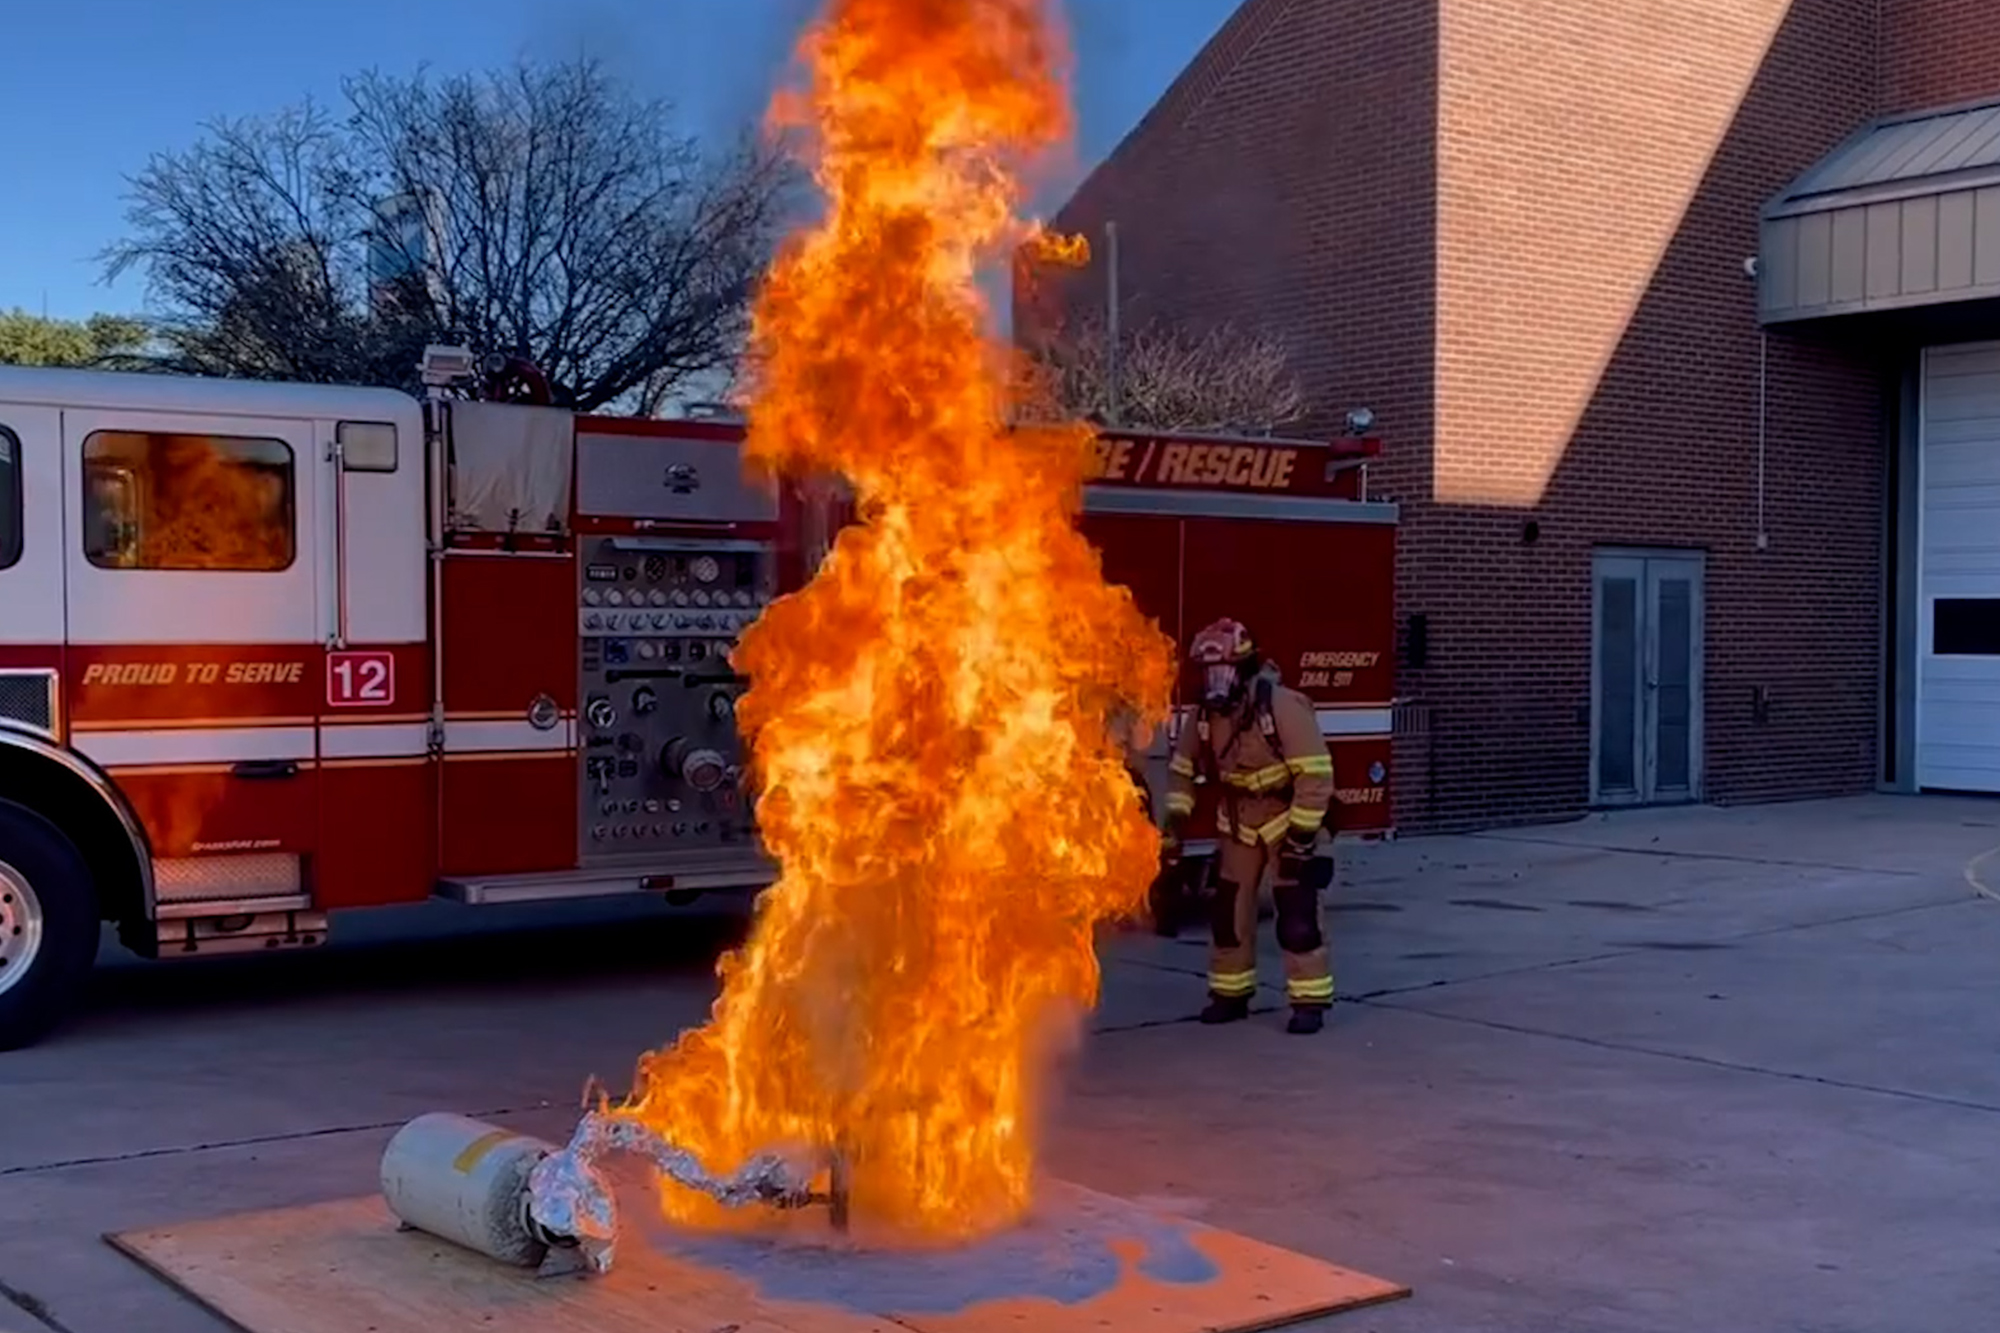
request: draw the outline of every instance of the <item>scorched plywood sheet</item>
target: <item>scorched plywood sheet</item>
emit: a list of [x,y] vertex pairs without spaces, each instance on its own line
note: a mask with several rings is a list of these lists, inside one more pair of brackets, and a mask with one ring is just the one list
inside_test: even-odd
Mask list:
[[111,1243],[248,1333],[433,1333],[468,1327],[487,1333],[1116,1333],[1231,1333],[1272,1328],[1409,1294],[1397,1284],[1067,1185],[1051,1185],[1027,1225],[976,1245],[931,1253],[863,1249],[811,1229],[781,1239],[677,1233],[646,1225],[621,1242],[616,1269],[607,1277],[540,1279],[419,1233],[403,1231],[375,1196],[114,1235]]

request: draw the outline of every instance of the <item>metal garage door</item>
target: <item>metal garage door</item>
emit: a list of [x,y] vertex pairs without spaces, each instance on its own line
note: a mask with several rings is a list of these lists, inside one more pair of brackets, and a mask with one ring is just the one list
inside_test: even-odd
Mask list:
[[1929,349],[1925,356],[1920,453],[1921,500],[1918,627],[1917,784],[1923,788],[2000,793],[2000,342]]

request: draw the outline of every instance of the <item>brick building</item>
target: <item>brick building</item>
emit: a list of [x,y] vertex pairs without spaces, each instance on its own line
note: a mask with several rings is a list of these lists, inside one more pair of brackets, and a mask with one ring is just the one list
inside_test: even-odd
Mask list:
[[[1371,407],[1388,450],[1373,487],[1401,502],[1398,820],[1406,829],[1463,827],[1571,815],[1593,806],[1697,799],[1730,802],[1893,789],[2000,790],[2000,341],[2000,263],[2000,1],[1980,0],[1247,0],[1141,124],[1076,193],[1058,222],[1094,236],[1117,223],[1122,318],[1250,325],[1285,338],[1318,415],[1309,428],[1336,432],[1348,408]],[[1068,304],[1104,299],[1101,269],[1063,288]]]

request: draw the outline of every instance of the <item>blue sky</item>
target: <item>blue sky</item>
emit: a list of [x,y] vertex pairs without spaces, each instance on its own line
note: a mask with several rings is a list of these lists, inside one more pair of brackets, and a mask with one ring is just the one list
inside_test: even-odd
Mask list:
[[[817,7],[816,0],[346,0],[334,5],[302,0],[13,0],[0,67],[0,177],[9,187],[0,215],[0,309],[19,307],[63,317],[143,307],[143,281],[131,274],[107,290],[93,255],[123,232],[124,182],[154,152],[192,143],[205,120],[266,113],[304,98],[335,101],[342,76],[368,68],[404,73],[425,62],[441,71],[491,67],[526,51],[597,53],[643,90],[675,99],[692,133],[726,132],[757,114],[801,20]],[[1076,52],[1080,163],[1087,165],[1115,144],[1234,9],[1238,0],[1067,0]]]

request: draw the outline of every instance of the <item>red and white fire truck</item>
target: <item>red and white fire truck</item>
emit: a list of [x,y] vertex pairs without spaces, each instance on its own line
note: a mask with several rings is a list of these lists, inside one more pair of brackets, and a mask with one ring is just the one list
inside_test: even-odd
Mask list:
[[[135,952],[160,958],[315,945],[339,913],[440,898],[477,905],[605,895],[755,891],[770,879],[742,782],[730,645],[764,605],[807,579],[843,515],[792,488],[754,485],[739,467],[739,423],[608,418],[479,397],[477,360],[442,347],[426,357],[427,399],[389,390],[0,368],[0,1049],[38,1039],[75,1003],[106,921]],[[1336,763],[1343,833],[1389,827],[1394,507],[1365,498],[1372,440],[1168,439],[1113,431],[1101,439],[1084,522],[1107,567],[1177,639],[1225,612],[1250,622],[1292,683],[1314,698]]]

